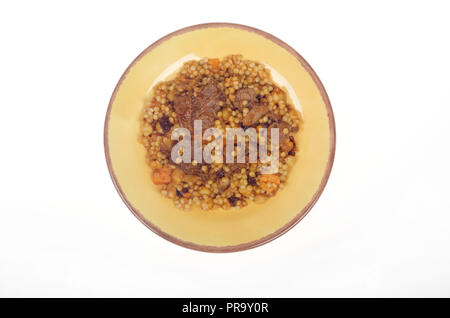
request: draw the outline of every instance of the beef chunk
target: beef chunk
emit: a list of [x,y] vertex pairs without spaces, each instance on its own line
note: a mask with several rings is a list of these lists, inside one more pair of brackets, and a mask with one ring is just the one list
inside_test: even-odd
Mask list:
[[[200,105],[197,107],[209,108],[213,110],[217,112],[220,107],[218,103],[225,100],[225,96],[219,86],[215,82],[211,82],[204,86],[197,95],[196,100]],[[197,111],[201,111],[198,108]]]
[[220,109],[219,102],[225,100],[225,96],[219,87],[214,83],[209,83],[201,89],[194,100],[194,104],[193,105],[194,109],[193,114],[193,120],[202,120],[202,126],[203,130],[204,130],[213,126],[214,122],[217,118],[217,113]]
[[[242,109],[242,108],[246,107],[250,109],[243,119],[242,124],[245,127],[249,127],[257,123],[259,119],[269,112],[269,110],[266,104],[261,101],[261,96],[257,95],[255,90],[252,88],[240,88],[235,94],[235,103],[234,101],[235,106]],[[244,101],[247,101],[247,103],[244,107]]]
[[188,129],[193,133],[194,120],[202,120],[202,126],[203,130],[213,126],[217,117],[217,113],[220,109],[219,102],[225,100],[225,96],[222,91],[216,83],[210,82],[201,88],[195,97],[192,91],[184,92],[180,95],[176,95],[174,98],[174,108],[179,120],[180,126]]
[[201,166],[198,164],[194,166],[192,163],[185,163],[183,162],[179,164],[176,164],[180,169],[181,170],[186,174],[192,175],[201,176],[204,174],[202,170],[201,171]]
[[[203,171],[202,169],[202,165],[200,164],[193,165],[191,162],[185,163],[184,162],[178,163],[172,160],[171,156],[169,154],[169,159],[171,163],[172,164],[176,166],[187,175],[191,175],[198,176],[204,180],[208,180],[208,174]],[[194,153],[194,147],[192,146],[191,154],[193,155]]]
[[174,108],[178,118],[180,126],[189,129],[192,133],[193,129],[193,122],[192,118],[193,112],[193,105],[192,96],[188,94],[189,95],[178,95],[174,96]]
[[163,133],[167,133],[171,128],[173,125],[170,121],[168,117],[166,116],[164,116],[159,119],[159,123],[163,132]]
[[269,108],[265,105],[261,104],[257,104],[253,106],[252,107],[248,113],[247,113],[243,119],[243,125],[247,127],[251,126],[257,123],[259,119],[269,112]]
[[182,162],[180,163],[176,163],[169,157],[170,162],[183,172],[184,174],[189,175],[196,176],[202,179],[204,181],[208,181],[209,177],[208,173],[204,172],[202,169],[202,164],[193,165],[192,163],[186,163]]
[[235,94],[235,98],[234,105],[239,108],[244,108],[244,100],[248,102],[247,106],[255,102],[256,100],[256,95],[257,95],[254,89],[252,88],[242,88],[238,90],[237,90]]
[[281,122],[276,122],[270,125],[267,132],[268,133],[268,137],[271,138],[271,128],[278,128],[279,130],[279,144],[280,144],[284,143],[289,136],[289,131],[287,134],[282,131],[286,128],[289,130],[290,130],[290,128],[289,124],[283,121],[279,121]]
[[[193,90],[184,91],[180,94],[174,96],[174,108],[178,118],[180,126],[189,129],[193,138],[194,128],[194,120],[202,120],[202,128],[204,130],[213,126],[214,122],[217,118],[217,113],[220,108],[219,102],[225,101],[225,96],[219,86],[214,82],[210,82],[201,88],[194,97]],[[201,165],[197,165],[195,166],[189,163],[176,164],[183,172],[187,174],[199,176],[203,179],[208,175],[201,170]],[[190,153],[194,154],[194,149],[192,149]]]

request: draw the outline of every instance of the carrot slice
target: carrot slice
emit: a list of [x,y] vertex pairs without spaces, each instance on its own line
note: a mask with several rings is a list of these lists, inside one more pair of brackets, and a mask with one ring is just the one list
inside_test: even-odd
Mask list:
[[215,58],[213,59],[209,59],[208,62],[211,67],[213,71],[218,71],[219,69],[219,59]]
[[262,174],[260,178],[260,182],[264,183],[268,183],[269,182],[274,183],[279,185],[280,183],[280,179],[278,175],[274,174]]
[[268,193],[275,191],[280,183],[280,179],[278,175],[272,174],[262,174],[260,178],[260,187],[266,191]]
[[154,170],[152,176],[152,180],[155,185],[168,184],[170,183],[172,179],[171,176],[171,171],[169,168],[165,167],[162,167],[164,168]]

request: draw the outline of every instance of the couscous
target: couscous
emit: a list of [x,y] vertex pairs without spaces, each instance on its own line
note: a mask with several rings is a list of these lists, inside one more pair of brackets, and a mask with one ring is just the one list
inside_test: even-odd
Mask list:
[[[206,58],[186,62],[176,75],[174,79],[158,83],[153,89],[151,97],[144,107],[142,117],[141,141],[147,151],[147,161],[152,170],[151,180],[159,189],[162,195],[173,200],[176,206],[182,209],[189,210],[192,205],[199,205],[203,210],[217,209],[242,208],[253,202],[260,203],[275,195],[287,182],[290,167],[294,164],[297,147],[301,146],[296,143],[295,135],[301,127],[302,121],[301,115],[288,101],[286,92],[276,85],[271,77],[270,70],[261,63],[245,59],[240,55],[231,55],[222,59]],[[171,150],[176,142],[171,137],[175,129],[182,127],[194,134],[194,120],[202,120],[202,130],[213,127],[219,129],[225,135],[226,128],[253,128],[257,131],[263,128],[279,128],[279,167],[277,173],[261,174],[260,169],[264,164],[260,159],[256,162],[230,163],[181,162],[172,159]],[[257,142],[268,144],[271,137],[270,131],[266,139],[258,136]]]

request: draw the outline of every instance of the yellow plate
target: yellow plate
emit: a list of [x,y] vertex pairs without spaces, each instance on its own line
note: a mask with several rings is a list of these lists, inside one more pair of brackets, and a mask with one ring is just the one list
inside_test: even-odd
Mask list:
[[[185,247],[208,252],[232,252],[255,247],[266,243],[283,234],[301,220],[312,207],[322,192],[330,174],[335,152],[335,124],[329,99],[319,79],[307,62],[292,48],[272,35],[247,26],[224,23],[211,23],[188,27],[167,35],[144,50],[130,65],[120,79],[112,95],[106,115],[104,139],[107,164],[113,181],[124,202],[137,218],[153,231],[169,241]],[[244,58],[262,62],[271,69],[274,80],[287,89],[292,102],[303,114],[304,123],[297,137],[298,150],[295,164],[290,172],[286,186],[264,204],[250,204],[241,210],[222,210],[202,211],[198,209],[188,212],[177,209],[171,200],[162,197],[150,180],[150,168],[145,162],[145,150],[138,140],[140,125],[139,117],[152,86],[172,74],[186,60],[201,57],[223,57],[232,54],[242,54]]]

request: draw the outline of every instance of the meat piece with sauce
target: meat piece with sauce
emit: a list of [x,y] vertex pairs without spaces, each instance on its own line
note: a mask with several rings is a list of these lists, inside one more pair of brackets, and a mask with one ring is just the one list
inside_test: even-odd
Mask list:
[[[235,106],[242,109],[243,108],[257,101],[256,95],[257,97],[256,91],[252,88],[242,88],[238,90],[237,90],[235,94],[235,98],[234,103]],[[245,104],[244,101],[248,101]]]
[[244,117],[242,121],[242,124],[247,127],[251,126],[257,123],[260,118],[261,118],[269,112],[269,108],[265,105],[261,104],[254,104],[249,111]]
[[192,132],[193,130],[193,122],[192,118],[193,112],[193,105],[192,96],[188,94],[189,95],[178,95],[174,96],[174,108],[177,115],[180,126],[186,128]]
[[[174,108],[178,118],[180,126],[186,128],[191,132],[191,136],[193,136],[194,130],[194,120],[202,120],[202,131],[213,126],[214,122],[217,118],[217,112],[219,111],[220,107],[219,103],[225,101],[225,96],[216,83],[211,82],[201,88],[199,92],[194,96],[192,91],[182,93],[182,94],[174,96]],[[189,163],[176,164],[185,174],[196,175],[205,178],[206,176],[199,165],[194,166]],[[194,148],[190,153],[194,154]]]
[[[267,128],[268,138],[271,138],[271,128],[278,128],[279,130],[279,143],[282,144],[289,136],[290,127],[289,124],[283,121],[279,122],[277,122],[272,124]],[[284,130],[286,127],[288,130],[287,134],[286,132],[285,134]]]
[[193,106],[193,115],[192,120],[202,120],[202,129],[204,130],[213,126],[214,122],[217,118],[217,112],[219,111],[220,107],[219,103],[225,101],[225,96],[220,88],[214,83],[209,83],[200,90],[197,95],[194,99]]
[[174,108],[178,118],[180,126],[188,129],[193,133],[194,124],[194,120],[202,120],[202,128],[204,130],[212,126],[217,117],[217,112],[219,111],[220,107],[219,103],[225,101],[225,96],[217,84],[212,82],[202,87],[195,97],[192,91],[187,92],[183,92],[183,94],[174,96]]
[[208,174],[204,172],[203,173],[202,166],[199,164],[195,165],[195,166],[191,163],[183,163],[183,162],[179,164],[176,164],[177,167],[187,175],[192,175],[200,177],[203,180],[208,180]]

